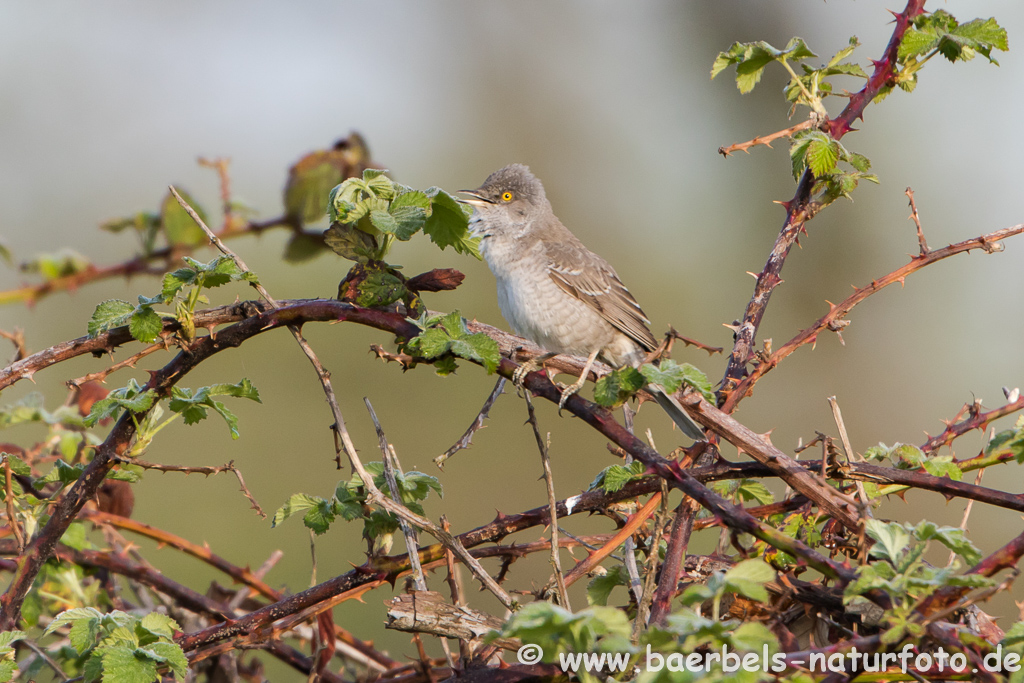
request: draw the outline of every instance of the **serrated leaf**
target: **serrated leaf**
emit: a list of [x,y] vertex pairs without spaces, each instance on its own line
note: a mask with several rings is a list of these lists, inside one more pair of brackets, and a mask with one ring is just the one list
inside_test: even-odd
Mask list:
[[838,143],[834,140],[830,139],[814,138],[808,145],[805,158],[805,162],[815,176],[819,177],[834,170],[839,158],[839,150]]
[[157,661],[168,666],[175,675],[181,680],[185,680],[188,674],[188,660],[180,646],[172,642],[159,641],[149,644],[144,648],[140,648],[140,652]]
[[272,521],[272,528],[276,527],[291,516],[308,511],[326,501],[322,498],[301,493],[297,493],[292,495],[287,502],[276,511]]
[[23,631],[17,630],[6,631],[0,632],[0,651],[6,652],[11,650],[11,643],[25,638],[27,634]]
[[613,407],[628,399],[648,382],[642,373],[634,368],[627,366],[618,370],[614,370],[598,380],[595,384],[594,399],[598,404],[607,407]]
[[407,295],[408,291],[403,281],[386,267],[377,268],[372,265],[367,268],[366,278],[358,285],[358,294],[353,302],[360,307],[369,308],[388,306],[393,303],[400,300]]
[[157,340],[163,328],[163,321],[159,314],[158,315],[150,305],[140,305],[129,319],[129,330],[132,337],[141,342],[151,344]]
[[500,350],[496,341],[484,333],[476,333],[451,341],[451,351],[456,355],[463,358],[480,362],[488,374],[494,374],[500,361]]
[[940,527],[931,522],[925,521],[916,526],[915,535],[920,541],[937,540],[952,551],[961,556],[970,564],[974,565],[982,559],[982,554],[971,541],[966,538],[964,530],[954,527]]
[[303,519],[304,525],[318,535],[325,533],[335,518],[332,502],[320,499],[315,506],[309,509]]
[[588,490],[599,488],[607,492],[612,493],[620,490],[628,483],[645,475],[646,467],[641,461],[635,461],[628,466],[613,465],[601,471],[588,488]]
[[365,263],[374,258],[379,246],[375,237],[360,230],[351,225],[342,223],[334,223],[324,234],[325,243],[334,251],[345,258],[356,262]]
[[152,406],[156,399],[156,392],[150,388],[144,391],[133,378],[127,386],[111,392],[104,398],[95,402],[92,407],[89,415],[84,422],[87,427],[93,426],[101,420],[115,417],[123,409],[138,413],[146,411]]
[[589,582],[586,592],[587,601],[589,605],[595,605],[606,606],[612,591],[616,586],[629,586],[629,578],[622,565],[617,565],[602,575],[597,575]]
[[158,680],[157,667],[157,662],[144,656],[140,656],[136,653],[136,649],[123,645],[119,645],[96,649],[102,659],[103,683],[147,683]]
[[430,211],[422,229],[434,243],[442,249],[451,246],[459,254],[469,254],[481,259],[479,251],[479,239],[471,236],[468,229],[468,216],[461,205],[456,199],[439,188],[433,187],[424,192],[431,200]]
[[724,578],[727,590],[741,594],[753,600],[761,602],[767,602],[769,598],[767,590],[764,584],[775,579],[775,571],[763,560],[756,558],[739,562],[726,572]]
[[99,619],[103,617],[103,613],[92,607],[82,607],[66,610],[58,614],[51,622],[44,631],[44,635],[48,635],[54,632],[58,629],[79,620],[95,619]]
[[98,304],[88,325],[88,335],[93,338],[112,328],[121,326],[127,323],[137,307],[126,301],[118,300],[107,300]]
[[895,564],[899,562],[902,554],[908,547],[911,539],[910,535],[902,525],[897,523],[887,523],[873,518],[866,521],[865,528],[867,535],[877,542],[870,550],[871,556],[880,557],[886,559]]
[[143,616],[139,622],[139,627],[159,637],[170,639],[174,638],[174,632],[181,631],[181,627],[169,615],[156,612],[151,612]]

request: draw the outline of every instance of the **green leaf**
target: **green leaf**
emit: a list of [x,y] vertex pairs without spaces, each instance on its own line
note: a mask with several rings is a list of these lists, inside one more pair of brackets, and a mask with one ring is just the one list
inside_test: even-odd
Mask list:
[[276,511],[272,521],[272,528],[276,527],[291,516],[302,513],[317,507],[326,501],[322,498],[301,493],[297,493],[292,495],[286,503]]
[[64,249],[56,253],[50,254],[40,254],[34,260],[21,264],[21,270],[28,272],[37,272],[49,281],[82,273],[90,268],[91,264],[85,257],[70,249]]
[[835,169],[839,157],[839,145],[835,140],[831,139],[814,138],[808,146],[806,154],[806,164],[817,178]]
[[965,530],[953,527],[939,527],[930,521],[923,521],[915,528],[915,535],[920,541],[937,540],[955,553],[961,556],[971,565],[978,563],[982,558],[982,554],[972,542],[965,537]]
[[92,607],[83,607],[66,610],[58,614],[51,622],[44,631],[44,635],[48,635],[60,628],[80,620],[99,619],[103,617],[103,613]]
[[82,550],[89,546],[86,529],[82,523],[76,522],[70,524],[60,540],[61,543],[75,550]]
[[161,317],[154,310],[150,305],[140,305],[131,317],[129,323],[129,330],[133,338],[141,342],[150,344],[159,339],[159,335],[163,328],[163,322]]
[[472,255],[482,260],[479,250],[479,239],[471,236],[468,229],[468,214],[456,199],[439,188],[433,187],[424,192],[431,200],[430,211],[422,229],[434,243],[442,249],[451,246],[458,253]]
[[743,479],[738,481],[736,493],[746,501],[754,501],[762,505],[766,505],[774,502],[774,496],[771,492],[761,481],[754,479]]
[[182,632],[181,626],[171,617],[157,612],[149,612],[139,622],[138,627],[158,637],[168,639],[173,639],[175,632]]
[[0,683],[5,683],[12,680],[18,667],[17,663],[13,660],[5,659],[0,661]]
[[228,426],[233,439],[240,437],[237,428],[237,417],[222,403],[212,397],[222,395],[245,398],[261,403],[259,393],[247,378],[236,384],[219,384],[199,388],[194,392],[189,388],[172,387],[168,407],[173,411],[181,414],[186,425],[194,424],[208,417],[208,409],[212,409],[224,419]]
[[629,399],[647,383],[645,376],[635,368],[627,366],[618,370],[614,370],[598,380],[595,385],[594,394],[595,402],[606,407],[616,406]]
[[895,564],[899,562],[903,553],[908,547],[911,539],[910,535],[900,523],[887,523],[874,518],[866,521],[865,529],[868,536],[877,542],[869,551],[872,556],[883,558]]
[[907,62],[927,55],[933,51],[938,51],[951,62],[960,60],[967,61],[979,53],[986,57],[991,63],[999,64],[991,55],[993,49],[1008,51],[1008,39],[1006,31],[992,17],[986,20],[978,19],[960,25],[954,17],[945,10],[938,10],[930,14],[923,15],[915,19],[914,26],[906,32],[898,50],[898,57],[901,62]]
[[727,590],[741,594],[753,600],[761,602],[768,602],[769,597],[765,584],[775,579],[775,571],[763,560],[755,558],[739,562],[726,572],[724,577]]
[[587,601],[589,605],[606,606],[612,591],[616,586],[629,586],[629,578],[623,565],[616,565],[602,575],[598,574],[589,582],[586,592]]
[[745,94],[751,91],[760,80],[766,66],[774,61],[791,60],[798,60],[816,56],[800,38],[792,38],[784,50],[779,50],[764,41],[749,43],[734,43],[728,51],[719,53],[712,66],[711,79],[730,66],[736,65],[736,83],[740,92]]
[[[200,245],[208,241],[207,236],[169,191],[161,205],[160,218],[160,224],[169,245],[193,247]],[[195,210],[204,223],[207,223],[206,215],[201,206],[186,191],[176,188],[182,199]]]
[[156,392],[151,389],[143,390],[133,378],[127,386],[110,392],[107,397],[95,402],[92,407],[89,415],[84,422],[87,427],[93,426],[100,421],[104,419],[116,417],[122,409],[137,413],[147,411],[152,406],[156,399]]
[[365,263],[375,258],[378,248],[378,243],[375,237],[354,227],[353,225],[336,222],[324,233],[325,243],[334,251],[345,258],[356,262]]
[[38,483],[44,483],[58,482],[62,484],[72,483],[78,479],[84,470],[84,466],[80,465],[72,466],[61,460],[54,461],[54,467],[44,476],[39,479]]
[[358,285],[358,295],[355,300],[356,305],[367,308],[387,306],[403,298],[409,293],[403,281],[386,266],[374,267],[375,263],[367,266],[365,279]]
[[12,630],[0,632],[0,651],[7,652],[12,650],[11,645],[15,641],[24,639],[27,635],[26,632],[18,630]]
[[494,372],[500,362],[500,353],[497,343],[484,333],[469,333],[458,310],[432,322],[434,326],[426,329],[419,335],[405,344],[405,348],[410,354],[429,359],[437,358],[449,352],[462,358],[479,362],[490,374]]
[[159,679],[157,671],[157,662],[144,656],[139,656],[135,648],[121,645],[100,648],[96,651],[102,657],[103,683],[148,683]]
[[405,241],[409,239],[424,226],[431,203],[430,199],[425,193],[418,191],[409,191],[398,195],[391,203],[388,211],[392,222],[393,228],[388,231],[375,222],[375,227],[383,231],[392,233],[400,240]]
[[168,666],[179,679],[185,680],[188,674],[188,661],[181,647],[175,643],[171,642],[160,641],[149,644],[145,648],[140,648],[137,652]]
[[325,533],[335,518],[332,503],[323,499],[319,499],[314,506],[309,509],[303,519],[304,525],[318,535]]
[[590,485],[587,490],[598,488],[611,493],[621,490],[627,483],[645,476],[646,467],[641,461],[635,461],[628,466],[616,465],[610,466],[601,471]]
[[126,301],[118,300],[107,300],[98,304],[88,325],[88,333],[90,337],[94,338],[112,328],[126,324],[137,307]]

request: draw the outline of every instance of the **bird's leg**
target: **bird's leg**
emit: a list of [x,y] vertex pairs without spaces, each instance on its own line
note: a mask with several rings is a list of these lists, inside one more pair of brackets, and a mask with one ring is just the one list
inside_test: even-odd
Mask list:
[[514,372],[512,378],[513,384],[517,387],[522,387],[526,376],[530,373],[544,368],[544,362],[557,355],[557,353],[546,353],[536,358],[529,359],[518,367]]
[[590,371],[601,349],[595,349],[589,356],[581,374],[576,382],[568,386],[563,389],[559,403],[559,410],[561,410],[568,399],[580,390],[586,381]]

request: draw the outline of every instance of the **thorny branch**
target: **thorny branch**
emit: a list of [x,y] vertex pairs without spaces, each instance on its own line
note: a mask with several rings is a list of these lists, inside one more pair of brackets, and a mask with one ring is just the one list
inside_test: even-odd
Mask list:
[[738,382],[722,404],[722,410],[728,413],[733,411],[741,399],[750,394],[754,385],[759,379],[777,366],[779,362],[803,345],[815,342],[822,331],[829,329],[840,329],[844,318],[855,306],[873,294],[888,286],[898,282],[902,285],[907,276],[931,264],[957,254],[968,252],[973,249],[981,249],[989,253],[1002,251],[1001,240],[1024,232],[1024,224],[1019,224],[930,251],[925,254],[912,257],[911,261],[897,269],[859,289],[838,304],[830,304],[830,311],[808,328],[802,331],[776,350],[766,359],[758,363],[742,380]]
[[[780,276],[786,257],[799,236],[805,229],[806,222],[812,218],[820,207],[814,204],[811,192],[814,182],[813,173],[808,169],[801,175],[794,197],[783,205],[787,212],[786,219],[764,267],[758,275],[753,295],[735,332],[735,341],[719,392],[719,405],[732,412],[744,394],[738,390],[737,384],[745,377],[748,362],[753,356],[756,335],[773,291],[782,281]],[[852,129],[853,121],[862,117],[867,106],[895,76],[899,46],[907,29],[915,18],[924,12],[925,0],[909,0],[904,10],[895,15],[895,28],[882,58],[874,62],[875,68],[862,90],[851,95],[845,108],[837,117],[825,123],[832,138],[839,140]]]

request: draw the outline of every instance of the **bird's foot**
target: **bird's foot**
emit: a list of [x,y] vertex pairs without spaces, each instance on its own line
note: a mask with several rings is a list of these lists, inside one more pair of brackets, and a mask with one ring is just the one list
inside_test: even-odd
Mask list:
[[570,397],[579,392],[586,380],[586,375],[582,375],[577,381],[572,384],[567,386],[559,385],[559,388],[562,389],[558,407],[560,412]]
[[523,388],[523,384],[527,375],[533,372],[543,368],[543,364],[534,359],[529,359],[518,367],[514,372],[512,378],[513,384],[518,388]]

